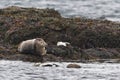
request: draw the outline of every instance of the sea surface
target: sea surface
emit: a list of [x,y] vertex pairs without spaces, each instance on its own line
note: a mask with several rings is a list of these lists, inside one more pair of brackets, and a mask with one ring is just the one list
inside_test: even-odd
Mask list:
[[59,11],[60,12],[62,16],[67,17],[79,17],[79,16],[87,18],[100,19],[106,19],[114,21],[120,21],[120,0],[0,0],[0,8],[4,8],[10,6],[17,6],[28,7],[43,8],[52,8]]
[[56,62],[47,62],[40,65],[51,64],[56,64],[60,66],[58,67],[54,67],[56,66],[49,67],[35,66],[35,63],[26,62],[18,61],[10,61],[0,60],[0,80],[120,80],[120,64],[116,63],[110,64],[112,63],[75,63],[81,66],[82,67],[77,69],[75,68],[66,68],[67,65],[71,63],[61,62],[62,63]]

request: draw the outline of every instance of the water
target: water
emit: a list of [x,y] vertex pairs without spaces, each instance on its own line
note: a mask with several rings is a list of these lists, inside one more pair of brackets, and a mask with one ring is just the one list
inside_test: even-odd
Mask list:
[[[75,63],[81,65],[82,68],[77,69],[73,68],[66,68],[67,64],[69,64],[70,63],[61,62],[63,63],[53,62],[52,61],[52,65],[54,63],[60,66],[58,67],[54,67],[56,66],[51,67],[47,67],[37,66],[33,65],[36,63],[25,62],[19,61],[7,61],[1,60],[0,63],[0,80],[120,80],[120,64],[114,63],[115,64],[105,63]],[[43,65],[48,63],[49,62],[42,64]]]
[[54,8],[54,9],[59,11],[62,15],[62,16],[67,17],[76,17],[80,16],[90,18],[95,18],[93,19],[99,18],[103,18],[108,19],[114,21],[120,21],[120,0],[0,0],[0,8],[4,8],[8,6],[14,6],[12,5],[17,6],[28,7],[43,8]]

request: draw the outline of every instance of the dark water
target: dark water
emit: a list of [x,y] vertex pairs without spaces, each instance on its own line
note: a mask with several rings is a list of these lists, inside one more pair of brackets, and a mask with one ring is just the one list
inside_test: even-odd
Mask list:
[[[50,67],[45,67],[39,66],[35,66],[35,63],[24,62],[18,61],[7,61],[1,60],[0,63],[0,80],[120,80],[120,64],[114,63],[115,64],[105,63],[88,63],[84,64],[82,63],[75,63],[81,65],[82,68],[76,69],[73,68],[69,69],[71,68],[66,68],[67,64],[70,64],[68,63],[67,63],[63,62],[65,63],[52,62],[52,64],[54,63],[60,66],[58,67],[54,67],[56,66]],[[48,63],[43,63],[45,64],[40,64],[43,65]]]
[[89,18],[104,18],[114,21],[120,21],[120,0],[0,0],[0,8],[3,8],[9,6],[14,6],[12,5],[17,6],[29,7],[44,8],[53,8],[59,11],[62,15],[62,16],[67,17],[74,17],[81,16]]

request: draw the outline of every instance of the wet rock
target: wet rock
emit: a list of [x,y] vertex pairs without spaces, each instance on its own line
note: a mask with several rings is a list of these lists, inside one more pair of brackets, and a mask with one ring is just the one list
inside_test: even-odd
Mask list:
[[81,68],[81,66],[77,64],[69,64],[68,63],[67,68]]
[[110,49],[102,48],[93,48],[89,49],[85,49],[84,51],[88,58],[91,59],[109,59],[120,58],[120,53],[116,50],[118,49],[112,49],[108,48]]
[[[17,48],[18,44],[22,41],[39,37],[43,38],[48,44],[49,45],[47,55],[43,57],[44,62],[45,61],[59,61],[64,60],[62,61],[69,60],[81,60],[83,61],[93,59],[93,60],[100,59],[105,59],[116,58],[120,59],[120,23],[113,22],[105,20],[100,20],[79,18],[67,18],[61,17],[61,16],[58,12],[53,9],[46,9],[26,8],[19,7],[11,6],[13,7],[3,8],[5,9],[0,9],[0,58],[3,59],[19,60],[28,61],[40,61],[40,57],[33,55],[27,55],[21,54],[17,52]],[[58,41],[67,42],[71,43],[71,47],[60,46],[56,46]],[[55,45],[55,46],[51,46],[51,45]]]
[[59,65],[55,64],[43,64],[42,67],[59,67]]
[[37,62],[39,63],[35,63],[34,66],[35,66],[38,67],[36,66],[48,67],[59,67],[59,65],[54,63],[43,63]]
[[43,62],[50,61],[54,62],[52,61],[58,62],[64,59],[58,56],[56,56],[52,54],[45,54],[47,55],[43,56]]
[[120,59],[108,59],[110,60],[106,60],[105,63],[119,63]]
[[5,56],[3,53],[4,57],[1,59],[10,60],[19,60],[27,62],[43,62],[42,58],[38,56],[33,55],[19,54],[20,53],[16,54],[17,53],[14,54],[10,54]]
[[35,63],[34,66],[39,66],[43,63]]
[[68,42],[72,43],[70,44],[76,46],[83,48],[91,48],[100,47],[115,48],[120,47],[120,43],[119,45],[120,39],[120,32],[119,30],[120,24],[118,23],[113,22],[105,20],[97,20],[78,18],[65,18],[61,17],[59,13],[56,11],[52,9],[39,9],[31,8],[13,7],[8,7],[10,8],[1,9],[2,13],[0,13],[1,18],[0,25],[1,30],[0,33],[1,33],[0,36],[1,37],[7,42],[13,44],[17,44],[25,40],[34,38],[39,37],[41,37],[47,41],[48,41],[48,44],[55,44],[59,41]]
[[[80,51],[79,48],[77,48],[75,49],[74,47],[70,46],[61,46],[53,45],[49,45],[47,48],[47,54],[52,54],[59,57],[66,58],[77,59],[81,57]],[[77,55],[77,56],[76,57],[76,55]]]
[[7,49],[5,47],[1,46],[0,47],[0,53],[7,53]]

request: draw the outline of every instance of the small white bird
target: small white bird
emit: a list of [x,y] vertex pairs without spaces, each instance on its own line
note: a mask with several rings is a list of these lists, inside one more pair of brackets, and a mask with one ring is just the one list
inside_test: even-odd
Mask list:
[[66,46],[70,44],[69,42],[65,42],[59,41],[61,42],[57,42],[57,46]]

